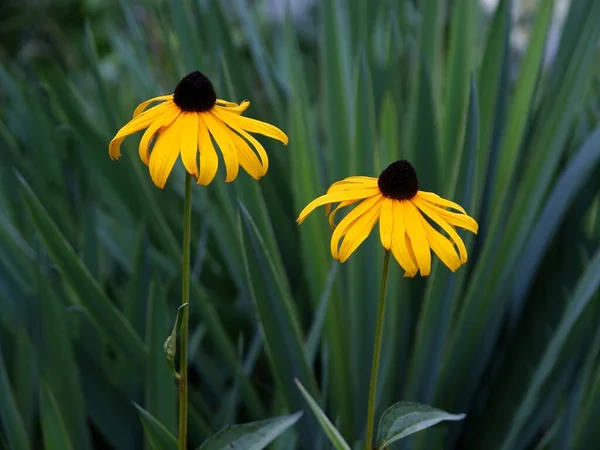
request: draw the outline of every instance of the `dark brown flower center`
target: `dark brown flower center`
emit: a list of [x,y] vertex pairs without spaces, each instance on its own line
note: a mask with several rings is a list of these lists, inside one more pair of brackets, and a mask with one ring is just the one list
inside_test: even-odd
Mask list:
[[419,189],[417,174],[411,163],[406,160],[399,160],[389,165],[381,174],[378,179],[378,186],[380,191],[384,196],[398,200],[407,200],[413,198],[417,193]]
[[187,75],[179,82],[174,91],[173,98],[174,102],[182,111],[191,112],[204,112],[209,110],[215,105],[217,98],[213,85],[207,77],[198,70]]

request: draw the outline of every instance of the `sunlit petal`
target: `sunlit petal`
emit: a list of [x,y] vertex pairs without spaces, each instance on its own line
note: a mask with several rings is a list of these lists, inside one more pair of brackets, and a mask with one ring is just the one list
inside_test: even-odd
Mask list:
[[312,201],[301,211],[297,219],[297,223],[302,223],[309,214],[318,207],[330,203],[335,203],[352,200],[359,200],[376,195],[380,195],[378,188],[369,188],[367,189],[358,189],[350,191],[337,192],[323,195]]
[[426,233],[428,241],[432,250],[436,253],[442,262],[454,273],[462,264],[461,259],[460,259],[454,246],[450,240],[434,229],[424,217],[421,217],[421,222]]
[[[269,165],[269,160],[266,152],[263,146],[251,135],[247,132],[241,128],[232,123],[227,123],[229,127],[249,142],[254,147],[258,154],[262,164],[263,168],[263,176],[267,172]],[[226,123],[224,120],[227,116],[227,115],[220,113],[216,107],[213,111],[216,116],[220,119]]]
[[161,134],[160,134],[152,150],[149,161],[149,167],[150,175],[155,185],[161,189],[163,189],[177,159],[180,153],[180,139],[181,121],[177,120]]
[[198,115],[195,113],[182,113],[181,117],[177,120],[181,122],[181,154],[182,162],[187,171],[196,178],[198,177]]
[[392,244],[391,249],[395,258],[402,268],[406,271],[405,276],[408,277],[412,277],[418,272],[418,267],[415,262],[410,253],[406,243],[406,231],[404,223],[405,208],[402,201],[392,201],[392,208],[393,215]]
[[139,115],[146,110],[147,107],[152,103],[159,101],[165,101],[172,100],[174,95],[170,94],[169,95],[165,95],[152,98],[141,103],[136,107],[133,113],[133,118],[137,117]]
[[198,144],[200,155],[199,159],[200,161],[199,175],[197,181],[197,183],[205,186],[211,183],[217,173],[218,167],[218,156],[215,149],[208,130],[203,118],[204,116],[200,115],[198,119]]
[[227,108],[215,108],[215,112],[226,124],[240,128],[248,132],[261,134],[278,140],[287,145],[288,141],[287,135],[280,129],[268,123],[240,115],[230,113]]
[[156,119],[145,131],[140,141],[139,148],[139,156],[146,166],[149,164],[149,160],[150,154],[149,149],[152,138],[156,136],[156,134],[162,131],[174,122],[180,114],[179,108],[170,108],[161,116]]
[[431,268],[431,253],[426,234],[421,222],[421,214],[415,205],[409,201],[404,201],[405,213],[405,227],[412,246],[421,275],[425,276],[429,275]]
[[465,214],[467,214],[463,207],[456,203],[449,200],[445,199],[434,193],[430,192],[419,191],[416,196],[428,202],[444,207],[452,208],[457,210]]
[[378,202],[353,222],[352,225],[344,237],[342,244],[339,251],[339,258],[340,262],[345,262],[350,256],[369,235],[372,229],[377,222],[380,216],[381,205],[384,198],[380,196],[377,201]]
[[146,111],[133,119],[120,129],[111,141],[109,145],[109,156],[113,159],[117,159],[121,156],[120,147],[125,137],[146,128],[156,120],[160,116],[166,112],[171,108],[171,104],[169,102],[165,102]]
[[333,232],[330,245],[330,249],[333,257],[339,260],[340,258],[338,250],[340,240],[349,230],[353,225],[353,223],[373,208],[381,200],[381,195],[375,195],[364,200],[345,216],[336,227]]
[[222,154],[226,169],[226,182],[231,182],[237,177],[239,169],[239,157],[232,140],[230,136],[231,131],[214,115],[210,112],[203,114],[204,120],[208,128],[210,133],[214,138]]
[[380,238],[383,246],[386,250],[390,250],[392,245],[393,228],[394,220],[393,206],[394,200],[389,198],[385,198],[381,206],[381,214],[379,226],[380,232]]

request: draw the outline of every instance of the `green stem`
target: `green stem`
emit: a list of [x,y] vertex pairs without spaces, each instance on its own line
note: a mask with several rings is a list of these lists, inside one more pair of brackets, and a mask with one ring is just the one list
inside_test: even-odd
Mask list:
[[375,334],[375,340],[374,344],[372,366],[369,390],[369,395],[367,417],[367,422],[365,446],[365,450],[371,450],[374,448],[373,443],[374,421],[377,385],[379,370],[379,365],[381,352],[382,334],[387,286],[388,270],[390,255],[390,251],[386,250],[384,258],[382,279]]
[[190,236],[191,228],[191,176],[186,173],[184,209],[183,238],[182,280],[182,305],[188,303],[187,307],[183,308],[180,335],[180,352],[179,405],[179,423],[178,446],[178,450],[186,450],[187,444],[187,420],[188,398],[188,324],[189,318],[190,266],[190,252],[191,240]]

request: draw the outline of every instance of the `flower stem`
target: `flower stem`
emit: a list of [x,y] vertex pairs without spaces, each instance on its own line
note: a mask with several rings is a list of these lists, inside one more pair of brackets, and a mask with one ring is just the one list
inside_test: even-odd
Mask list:
[[390,255],[390,250],[386,250],[384,257],[383,270],[380,295],[375,333],[375,339],[373,353],[372,367],[370,380],[369,393],[367,416],[367,422],[365,446],[365,450],[372,450],[373,446],[374,421],[377,385],[379,370],[379,366],[381,351],[383,322],[387,287],[388,270]]
[[179,422],[178,445],[178,450],[186,450],[187,444],[187,420],[188,398],[188,336],[189,306],[190,278],[190,252],[191,240],[190,236],[191,228],[191,175],[186,173],[184,208],[183,237],[182,281],[182,305],[188,303],[188,307],[182,308],[182,319],[180,333],[180,352],[179,405]]

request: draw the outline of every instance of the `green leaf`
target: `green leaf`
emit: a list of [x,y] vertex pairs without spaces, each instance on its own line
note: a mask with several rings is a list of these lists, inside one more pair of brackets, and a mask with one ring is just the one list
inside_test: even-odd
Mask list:
[[530,120],[530,112],[533,100],[533,96],[538,85],[539,73],[542,66],[546,38],[552,16],[552,8],[553,2],[549,0],[543,0],[536,12],[536,19],[523,62],[510,107],[511,112],[507,119],[505,136],[500,154],[493,186],[493,195],[490,203],[495,206],[496,213],[491,220],[497,222],[499,213],[503,208],[504,202],[509,192],[506,184],[507,180],[515,180],[514,176],[519,156],[522,150],[522,144],[527,126]]
[[350,446],[345,441],[339,432],[326,416],[319,406],[298,380],[294,380],[317,419],[323,430],[336,450],[351,450]]
[[303,413],[300,411],[294,414],[269,419],[240,425],[233,425],[225,428],[204,442],[199,450],[262,450],[299,420]]
[[152,281],[147,299],[146,332],[146,344],[149,352],[145,380],[145,408],[170,431],[175,431],[177,427],[176,421],[177,411],[177,383],[173,382],[169,369],[165,363],[164,354],[162,347],[164,336],[168,331],[169,325],[169,316],[165,302],[167,296],[164,289],[156,287],[157,283]]
[[[244,259],[250,291],[262,330],[270,363],[278,384],[283,390],[284,397],[289,408],[301,409],[303,401],[293,382],[294,378],[300,378],[307,382],[312,392],[316,392],[316,384],[305,354],[299,323],[287,281],[282,278],[253,220],[243,205],[240,204],[239,231],[242,238]],[[301,439],[309,449],[312,444],[312,440],[317,430],[313,419],[300,422]]]
[[419,85],[418,102],[414,138],[411,155],[415,168],[419,174],[419,181],[424,190],[434,192],[438,191],[440,178],[441,156],[438,133],[438,121],[435,106],[436,105],[431,85],[430,71],[424,58],[421,58],[419,66]]
[[350,144],[350,125],[352,116],[350,90],[351,92],[351,78],[350,39],[347,27],[348,21],[347,3],[340,0],[324,0],[319,3],[319,13],[321,21],[327,25],[320,27],[319,46],[321,74],[323,79],[323,88],[325,115],[325,124],[328,130],[328,142],[329,150],[324,156],[327,160],[327,165],[330,177],[335,180],[341,179],[351,174],[351,161],[357,160],[348,150],[353,148]]
[[529,387],[516,412],[512,417],[511,426],[506,434],[501,449],[506,450],[514,449],[520,433],[530,415],[534,410],[542,388],[552,373],[556,366],[561,351],[578,319],[588,304],[595,296],[600,285],[600,249],[589,262],[585,271],[581,277],[569,302],[565,313],[557,327],[533,375]]
[[[479,5],[476,0],[459,0],[453,5],[450,26],[450,36],[447,75],[447,84],[445,92],[444,110],[442,126],[441,142],[444,146],[440,154],[441,168],[448,167],[452,160],[460,159],[463,148],[463,133],[468,104],[469,87],[470,77],[473,69],[475,42],[476,21]],[[444,178],[445,171],[440,173],[442,187],[448,182]],[[419,151],[423,149],[415,149]]]
[[40,388],[40,409],[41,423],[44,446],[45,450],[72,450],[75,448],[70,441],[66,425],[61,415],[59,406],[53,394],[42,380]]
[[145,435],[152,450],[173,450],[177,449],[177,440],[156,418],[140,406],[134,403],[135,408],[138,410],[141,423],[144,429]]
[[[291,22],[289,17],[286,21],[285,35],[286,39],[290,88],[289,115],[289,144],[291,179],[294,197],[294,214],[300,213],[302,208],[325,191],[317,161],[323,161],[323,156],[319,150],[315,127],[312,124],[311,117],[306,113],[311,107],[309,92],[301,63],[302,59]],[[346,376],[349,371],[349,360],[346,343],[350,340],[344,322],[346,305],[340,296],[332,295],[325,317],[324,335],[329,345],[332,375],[339,381],[332,387],[332,402],[340,414],[342,426],[352,427],[352,395],[351,378]],[[309,217],[298,229],[302,260],[310,262],[303,264],[304,279],[310,280],[307,287],[313,308],[318,308],[316,301],[327,286],[327,274],[335,264],[329,252],[328,233],[328,224],[320,217]]]
[[377,436],[378,449],[382,449],[388,446],[392,443],[409,435],[433,426],[443,421],[460,421],[467,415],[463,414],[451,414],[436,408],[426,405],[410,402],[398,402],[387,409],[382,415],[379,425]]
[[31,448],[29,440],[19,411],[18,411],[8,378],[8,373],[4,364],[2,353],[0,347],[0,392],[3,392],[0,396],[0,416],[8,443],[12,449],[20,449],[27,450]]
[[62,424],[66,439],[73,448],[79,450],[85,450],[90,448],[90,442],[86,419],[85,404],[82,393],[79,371],[75,359],[69,334],[67,310],[60,301],[52,285],[44,274],[40,273],[38,277],[38,287],[39,309],[41,320],[41,335],[37,346],[39,350],[39,365],[40,375],[43,380],[42,388],[46,389],[42,403],[51,408],[49,420],[50,423]]
[[543,256],[559,227],[562,223],[574,197],[589,179],[600,160],[600,128],[590,135],[583,145],[571,159],[550,193],[543,209],[522,252],[522,257],[514,272],[520,275],[514,279],[513,292],[512,315],[516,316],[522,307],[522,303],[534,280],[534,275],[540,264]]
[[180,376],[177,372],[174,366],[174,361],[176,353],[177,334],[181,325],[181,321],[185,310],[189,305],[187,302],[178,308],[175,322],[173,327],[172,332],[168,337],[164,343],[164,353],[167,360],[168,366],[175,378],[179,380]]
[[24,179],[20,179],[22,196],[27,210],[49,252],[68,280],[78,295],[78,299],[89,311],[92,317],[96,321],[106,340],[112,343],[115,350],[124,355],[139,369],[143,368],[146,352],[143,343],[122,314],[106,296],[99,285],[79,259],[73,249],[66,240],[35,194]]

